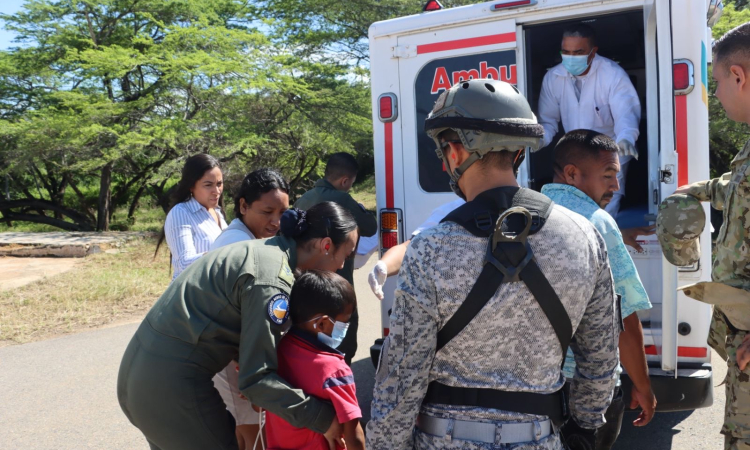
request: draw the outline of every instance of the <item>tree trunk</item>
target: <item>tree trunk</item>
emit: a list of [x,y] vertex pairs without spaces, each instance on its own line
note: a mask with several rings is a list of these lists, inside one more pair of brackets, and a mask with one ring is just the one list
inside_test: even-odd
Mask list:
[[100,182],[100,189],[98,201],[97,222],[97,231],[108,231],[109,229],[111,202],[111,188],[113,163],[111,162],[102,168]]
[[135,194],[128,211],[128,219],[131,220],[133,219],[135,212],[138,206],[139,201],[146,189],[146,184],[144,183],[137,191]]

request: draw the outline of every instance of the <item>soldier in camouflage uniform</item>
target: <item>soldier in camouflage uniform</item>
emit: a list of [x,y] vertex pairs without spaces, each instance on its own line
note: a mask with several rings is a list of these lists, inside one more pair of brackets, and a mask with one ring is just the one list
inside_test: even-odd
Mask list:
[[[750,141],[731,163],[731,171],[718,178],[689,185],[678,189],[677,193],[690,194],[702,201],[710,201],[713,207],[723,211],[723,223],[716,242],[716,257],[713,265],[712,276],[713,281],[747,293],[750,289]],[[721,431],[725,436],[725,450],[750,449],[750,369],[746,367],[750,354],[750,334],[726,317],[721,307],[715,306],[709,342],[723,356],[727,356],[726,401],[724,424]],[[714,50],[713,76],[717,84],[716,95],[731,120],[750,124],[750,23],[746,23],[728,32],[715,43]],[[750,306],[744,316],[750,316]],[[709,299],[705,300],[711,303],[717,303]]]
[[[552,394],[563,387],[561,343],[535,297],[522,282],[503,283],[473,319],[439,351],[435,351],[440,330],[464,302],[482,270],[488,242],[454,222],[446,221],[415,236],[403,261],[390,322],[390,332],[383,345],[377,372],[367,436],[367,449],[473,449],[562,450],[559,433],[547,415],[521,413],[506,409],[433,403],[425,400],[430,382],[438,382],[452,389],[473,388],[516,394],[523,393]],[[573,425],[587,429],[593,439],[594,429],[601,426],[615,386],[620,319],[616,312],[616,299],[604,241],[591,223],[581,216],[559,206],[552,206],[543,228],[527,238],[538,265],[559,298],[570,319],[574,341],[571,345],[578,367],[571,389],[570,411]],[[442,128],[427,127],[451,176],[452,189],[470,201],[491,196],[500,199],[519,190],[513,171],[514,163],[525,147],[539,148],[542,132],[524,97],[511,85],[495,80],[471,80],[452,87],[441,95],[428,119],[447,118]],[[450,118],[469,119],[471,129],[451,128]]]

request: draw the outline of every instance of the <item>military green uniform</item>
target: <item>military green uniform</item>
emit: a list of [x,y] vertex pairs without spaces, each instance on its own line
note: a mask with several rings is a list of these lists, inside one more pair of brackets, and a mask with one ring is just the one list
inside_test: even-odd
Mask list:
[[[750,140],[741,151],[737,154],[731,164],[731,171],[718,178],[690,185],[689,193],[704,201],[710,201],[713,207],[723,211],[723,223],[716,242],[716,257],[713,265],[712,278],[714,282],[718,282],[750,292]],[[750,366],[744,371],[740,371],[736,363],[736,351],[747,331],[735,328],[727,321],[719,307],[715,307],[715,312],[709,336],[709,344],[716,349],[719,354],[727,357],[728,369],[726,383],[726,403],[724,424],[721,431],[725,436],[725,449],[749,448],[750,444]]]
[[[325,179],[321,179],[316,182],[313,188],[298,199],[294,206],[301,209],[306,210],[319,203],[327,201],[335,202],[349,211],[355,219],[358,226],[359,235],[368,237],[377,234],[377,219],[369,213],[347,193],[336,189],[332,184]],[[338,348],[345,356],[346,363],[350,365],[357,348],[358,312],[355,310],[351,318],[349,328],[345,338]],[[336,272],[346,279],[353,286],[354,259],[350,258],[345,263],[344,267]]]
[[117,388],[120,405],[130,421],[143,432],[153,450],[238,449],[233,421],[211,379],[233,359],[239,361],[239,389],[253,404],[270,411],[296,426],[324,433],[334,418],[333,407],[294,388],[277,375],[277,343],[288,326],[288,297],[293,281],[292,269],[296,264],[296,245],[293,240],[281,236],[266,240],[243,241],[206,254],[186,269],[168,288],[152,308],[136,332],[125,353],[120,368]]

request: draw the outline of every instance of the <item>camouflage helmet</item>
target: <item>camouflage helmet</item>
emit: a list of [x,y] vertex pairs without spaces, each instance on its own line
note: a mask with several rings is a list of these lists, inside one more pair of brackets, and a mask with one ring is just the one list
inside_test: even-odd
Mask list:
[[[457,83],[439,96],[431,112],[425,121],[425,131],[437,143],[436,155],[442,159],[454,185],[469,166],[489,152],[498,151],[517,151],[522,148],[529,147],[536,151],[541,146],[544,130],[537,120],[524,96],[512,85],[495,79],[474,79]],[[443,149],[445,144],[440,142],[439,134],[449,129],[454,130],[458,135],[462,145],[471,155],[462,165],[452,172]]]
[[664,199],[659,206],[656,223],[656,233],[664,255],[669,262],[676,266],[689,266],[699,261],[701,255],[699,241],[699,237],[705,226],[706,218],[704,209],[699,200],[691,195],[683,194],[675,194]]

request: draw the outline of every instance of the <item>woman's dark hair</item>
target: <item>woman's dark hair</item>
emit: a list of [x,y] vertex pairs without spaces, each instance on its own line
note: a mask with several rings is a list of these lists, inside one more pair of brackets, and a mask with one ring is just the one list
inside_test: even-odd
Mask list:
[[348,234],[357,228],[357,223],[350,212],[336,203],[327,201],[317,204],[306,211],[295,208],[288,209],[281,217],[280,230],[283,235],[294,239],[300,246],[314,239],[329,237],[336,247],[346,241]]
[[191,190],[195,185],[204,175],[208,171],[216,167],[220,168],[219,161],[214,157],[210,155],[201,153],[191,156],[186,160],[182,170],[181,178],[171,196],[170,210],[176,204],[188,201],[191,197]]
[[354,289],[351,284],[342,277],[334,272],[318,270],[307,270],[294,283],[290,296],[290,316],[293,324],[300,324],[319,315],[326,315],[333,318],[344,312],[349,305],[356,305],[356,297]]
[[[191,190],[199,180],[203,177],[206,172],[216,167],[220,168],[219,161],[214,157],[207,154],[201,153],[188,157],[182,169],[181,177],[170,197],[170,202],[169,211],[177,204],[188,201],[191,197]],[[156,256],[160,247],[165,239],[165,230],[163,228],[158,239],[154,256]],[[222,200],[220,198],[220,206],[223,206]]]
[[244,199],[248,206],[257,200],[264,194],[273,190],[279,189],[289,195],[290,188],[288,183],[280,173],[275,170],[268,168],[261,168],[250,173],[245,176],[236,195],[234,200],[235,208],[235,218],[241,218],[240,205],[240,199]]

